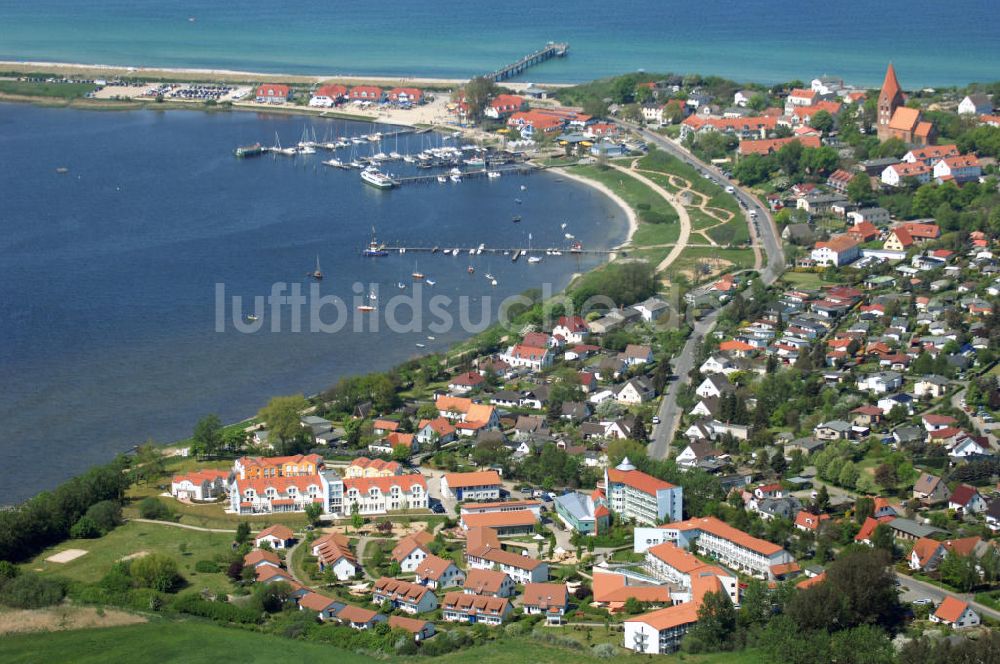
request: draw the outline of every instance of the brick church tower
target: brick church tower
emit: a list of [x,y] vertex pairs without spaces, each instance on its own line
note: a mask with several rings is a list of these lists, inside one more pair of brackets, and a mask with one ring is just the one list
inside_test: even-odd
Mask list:
[[890,62],[887,69],[877,104],[877,136],[881,142],[893,136],[890,127],[890,123],[897,108],[904,105],[904,98],[893,66]]

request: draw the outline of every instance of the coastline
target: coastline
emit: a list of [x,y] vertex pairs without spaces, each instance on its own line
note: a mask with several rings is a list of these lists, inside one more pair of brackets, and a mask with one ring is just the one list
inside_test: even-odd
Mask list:
[[[241,82],[279,81],[302,84],[313,84],[333,82],[348,82],[354,84],[372,83],[385,85],[391,84],[432,87],[447,87],[465,84],[468,79],[458,78],[405,77],[391,76],[371,76],[333,73],[321,75],[309,75],[286,73],[272,73],[225,69],[203,68],[143,67],[125,65],[35,61],[0,60],[0,70],[17,73],[35,73],[40,70],[67,74],[135,77],[164,78],[179,76],[191,76],[196,83],[199,77],[208,77],[212,80],[226,80]],[[532,84],[526,82],[504,81],[502,85],[514,90],[523,90]],[[545,88],[555,88],[571,87],[577,83],[544,83],[536,85]]]
[[[588,186],[598,191],[614,202],[624,213],[628,222],[628,228],[626,238],[612,249],[618,250],[623,249],[631,245],[634,235],[638,229],[638,217],[635,211],[619,196],[604,184],[568,171],[566,167],[559,166],[546,169],[548,171],[557,173],[566,178]],[[611,254],[610,260],[614,260],[617,254]]]

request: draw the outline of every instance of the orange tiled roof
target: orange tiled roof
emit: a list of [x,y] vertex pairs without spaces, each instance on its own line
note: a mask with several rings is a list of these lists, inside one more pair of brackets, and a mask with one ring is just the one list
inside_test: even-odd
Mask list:
[[969,606],[967,602],[948,594],[937,609],[934,614],[939,619],[946,622],[953,623],[958,621]]
[[472,487],[500,485],[501,479],[498,472],[494,470],[480,471],[460,473],[449,473],[444,476],[449,489]]
[[772,555],[781,551],[782,547],[771,542],[756,538],[726,523],[715,517],[700,517],[665,525],[660,528],[680,530],[700,530],[735,543],[763,555]]

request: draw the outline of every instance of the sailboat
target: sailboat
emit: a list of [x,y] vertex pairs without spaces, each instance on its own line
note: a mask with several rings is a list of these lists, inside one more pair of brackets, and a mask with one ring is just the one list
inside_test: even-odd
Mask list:
[[316,265],[315,270],[307,275],[318,281],[323,279],[323,274],[320,268],[320,264],[318,255],[317,253],[316,260]]
[[375,310],[375,303],[377,299],[377,296],[374,290],[369,293],[368,297],[372,304],[362,304],[357,306],[357,310],[361,312],[366,313],[371,312]]
[[279,154],[287,156],[293,156],[297,154],[296,148],[290,147],[286,148],[282,148],[279,137],[277,131],[275,134],[275,146],[272,147],[270,151],[273,153]]

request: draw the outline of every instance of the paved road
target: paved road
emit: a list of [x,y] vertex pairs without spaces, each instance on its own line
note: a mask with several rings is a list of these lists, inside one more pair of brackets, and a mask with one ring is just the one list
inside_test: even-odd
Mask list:
[[896,576],[900,584],[900,597],[903,602],[911,602],[918,599],[927,598],[933,600],[935,606],[939,605],[946,596],[951,596],[971,603],[973,609],[982,616],[986,616],[996,620],[1000,620],[1000,612],[973,601],[974,595],[965,593],[957,593],[945,590],[932,584],[897,573]]
[[[747,190],[737,186],[723,175],[719,169],[703,162],[674,141],[646,129],[637,129],[647,142],[700,170],[708,173],[723,186],[732,185],[735,189],[735,197],[745,205],[748,211],[756,211],[758,224],[748,222],[754,242],[762,244],[767,257],[767,264],[761,272],[762,280],[768,285],[774,282],[786,267],[780,237],[770,211]],[[721,310],[716,310],[695,323],[693,331],[675,361],[674,369],[677,379],[671,382],[659,407],[660,424],[654,427],[649,453],[652,458],[666,458],[682,413],[677,404],[677,397],[681,388],[688,380],[687,374],[692,369],[697,345],[714,327]]]

